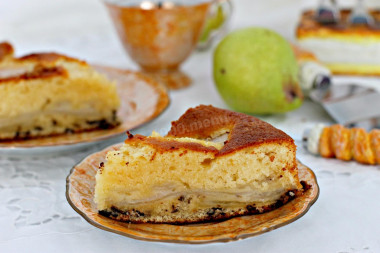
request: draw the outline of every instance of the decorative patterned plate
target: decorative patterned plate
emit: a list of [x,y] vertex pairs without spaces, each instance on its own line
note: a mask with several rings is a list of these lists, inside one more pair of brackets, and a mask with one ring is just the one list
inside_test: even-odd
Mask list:
[[75,146],[81,146],[90,144],[117,136],[124,133],[128,130],[135,128],[157,117],[169,104],[169,98],[165,88],[155,81],[137,72],[108,67],[99,66],[95,66],[96,69],[107,76],[112,80],[116,81],[119,95],[121,99],[121,106],[118,112],[118,115],[122,122],[118,127],[104,130],[98,130],[79,133],[60,135],[48,137],[44,137],[26,140],[8,141],[0,141],[0,151],[3,153],[7,151],[16,152],[30,152],[38,149],[45,152],[47,147],[51,149],[73,148]]
[[100,163],[104,161],[107,151],[111,150],[115,150],[122,144],[117,144],[97,153],[90,155],[72,169],[67,179],[66,190],[66,197],[71,206],[91,224],[101,229],[129,237],[142,240],[181,243],[193,243],[226,242],[245,238],[261,234],[283,226],[292,222],[303,216],[316,201],[319,194],[319,189],[315,175],[310,169],[298,162],[299,174],[300,180],[306,181],[311,187],[301,196],[291,201],[285,205],[270,212],[258,215],[251,215],[232,218],[228,220],[220,222],[205,223],[186,225],[152,224],[135,224],[119,222],[102,216],[97,213],[96,206],[93,200],[96,172]]

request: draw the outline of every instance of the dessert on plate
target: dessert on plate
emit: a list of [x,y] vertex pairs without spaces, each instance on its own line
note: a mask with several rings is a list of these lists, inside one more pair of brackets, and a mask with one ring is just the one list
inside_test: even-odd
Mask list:
[[315,11],[310,10],[306,11],[302,14],[300,22],[297,28],[296,34],[299,44],[302,48],[314,53],[319,60],[325,64],[334,74],[357,75],[380,75],[380,27],[376,26],[380,21],[380,10],[370,10],[369,13],[373,19],[375,25],[361,24],[351,24],[349,20],[352,10],[344,9],[340,11],[340,19],[338,23],[330,24],[319,23],[316,17]]
[[42,53],[32,54],[17,58],[13,56],[14,51],[11,44],[5,42],[0,44],[0,140],[19,139],[85,131],[95,129],[104,129],[114,127],[120,123],[116,115],[120,103],[115,84],[89,66],[86,62],[55,53]]
[[152,136],[133,135],[129,133],[122,147],[118,150],[108,152],[105,163],[101,163],[97,173],[94,200],[100,214],[117,220],[136,223],[172,223],[181,224],[225,219],[236,216],[267,212],[284,204],[303,192],[299,181],[296,157],[296,147],[292,138],[275,127],[252,116],[221,109],[210,106],[201,105],[187,111],[176,121],[172,122],[172,128],[165,137],[153,132]]

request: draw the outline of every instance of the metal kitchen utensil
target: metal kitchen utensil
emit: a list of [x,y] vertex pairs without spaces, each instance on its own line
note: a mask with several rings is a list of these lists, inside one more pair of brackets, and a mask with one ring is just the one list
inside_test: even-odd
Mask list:
[[[380,128],[380,93],[374,89],[356,84],[352,84],[336,85],[332,84],[329,73],[323,66],[313,63],[306,66],[301,67],[300,71],[301,79],[301,85],[311,100],[321,105],[336,122],[348,127],[362,127],[366,129]],[[304,81],[309,79],[309,84]]]

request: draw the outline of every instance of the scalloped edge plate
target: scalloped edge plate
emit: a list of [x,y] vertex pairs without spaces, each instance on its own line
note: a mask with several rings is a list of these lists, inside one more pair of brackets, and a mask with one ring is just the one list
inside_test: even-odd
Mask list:
[[304,194],[289,202],[284,206],[263,214],[242,216],[229,219],[225,221],[184,225],[156,224],[135,224],[116,221],[98,214],[93,198],[95,183],[95,175],[100,163],[105,161],[105,156],[108,151],[112,150],[116,150],[123,144],[116,144],[101,151],[88,156],[81,162],[72,168],[67,178],[66,189],[66,197],[70,205],[86,220],[91,224],[101,229],[136,239],[150,241],[195,244],[217,242],[226,242],[238,240],[258,235],[278,228],[293,222],[303,216],[316,201],[319,195],[319,188],[314,172],[298,161],[299,176],[300,180],[306,181],[311,187]]

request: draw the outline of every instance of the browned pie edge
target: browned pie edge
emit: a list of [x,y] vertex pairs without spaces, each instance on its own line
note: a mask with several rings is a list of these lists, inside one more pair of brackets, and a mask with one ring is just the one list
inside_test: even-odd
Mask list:
[[260,145],[266,143],[272,143],[285,144],[295,149],[294,140],[284,132],[261,120],[255,117],[245,114],[231,111],[214,107],[210,105],[200,105],[196,107],[188,109],[178,120],[172,122],[172,126],[167,136],[174,137],[188,137],[202,139],[206,139],[211,137],[213,133],[222,130],[226,130],[229,134],[228,139],[224,144],[223,148],[217,153],[217,156],[225,155],[248,147]]

